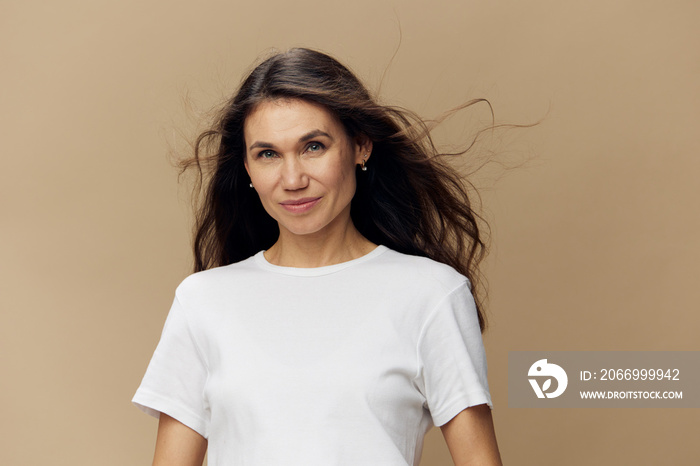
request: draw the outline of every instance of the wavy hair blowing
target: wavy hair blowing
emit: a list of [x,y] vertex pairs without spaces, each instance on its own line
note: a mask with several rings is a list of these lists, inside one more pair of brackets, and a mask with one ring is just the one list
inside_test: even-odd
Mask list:
[[[193,156],[180,162],[181,173],[194,166],[199,176],[195,187],[194,272],[238,262],[272,246],[280,235],[278,225],[265,211],[256,192],[249,187],[249,179],[244,167],[246,150],[243,129],[246,118],[260,102],[278,99],[300,99],[324,106],[338,118],[351,140],[370,139],[373,144],[372,156],[366,172],[357,172],[356,192],[351,204],[351,218],[358,231],[369,240],[403,253],[426,257],[450,265],[469,279],[476,304],[481,331],[485,329],[482,295],[478,290],[480,279],[478,266],[488,249],[479,225],[488,226],[474,210],[468,193],[471,186],[445,159],[446,154],[440,154],[430,136],[431,127],[416,115],[406,110],[377,104],[354,74],[333,58],[320,52],[303,48],[295,48],[266,59],[247,76],[234,96],[226,103],[212,128],[200,134],[196,141]],[[477,99],[461,105],[457,110],[485,100]]]

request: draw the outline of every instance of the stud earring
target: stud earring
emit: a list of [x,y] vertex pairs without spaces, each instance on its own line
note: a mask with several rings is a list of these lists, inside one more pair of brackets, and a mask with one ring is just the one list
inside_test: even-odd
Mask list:
[[253,188],[253,183],[251,183],[253,182],[249,183],[250,188]]

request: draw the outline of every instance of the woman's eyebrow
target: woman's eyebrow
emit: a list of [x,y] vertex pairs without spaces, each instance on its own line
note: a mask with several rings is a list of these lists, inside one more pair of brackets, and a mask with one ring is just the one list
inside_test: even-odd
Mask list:
[[312,139],[319,136],[324,136],[328,138],[332,141],[333,141],[333,137],[331,136],[327,133],[321,130],[317,129],[313,130],[299,138],[299,142],[304,142],[310,139]]
[[[334,141],[333,137],[329,134],[319,129],[315,129],[303,135],[299,138],[299,142],[301,143],[320,136],[324,136],[328,138],[332,141]],[[274,148],[274,144],[268,142],[260,141],[255,141],[249,148],[251,151],[256,148],[262,148],[269,149]]]
[[254,142],[249,148],[249,150],[252,150],[256,148],[272,148],[274,147],[271,143],[259,141]]

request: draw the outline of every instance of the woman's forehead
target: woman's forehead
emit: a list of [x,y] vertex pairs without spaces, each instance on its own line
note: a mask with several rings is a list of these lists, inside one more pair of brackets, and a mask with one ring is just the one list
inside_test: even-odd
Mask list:
[[333,136],[339,136],[338,133],[343,131],[341,123],[330,111],[321,105],[298,99],[277,99],[273,100],[266,100],[258,104],[250,113],[244,123],[244,135],[247,144],[253,143],[252,139],[267,138],[290,138],[299,137],[312,131],[321,131]]

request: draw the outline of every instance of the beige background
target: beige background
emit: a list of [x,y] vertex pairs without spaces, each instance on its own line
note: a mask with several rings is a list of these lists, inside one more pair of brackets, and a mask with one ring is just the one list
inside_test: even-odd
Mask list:
[[[234,88],[244,71],[269,47],[310,46],[329,51],[344,60],[375,89],[398,43],[400,24],[403,40],[382,87],[385,101],[410,107],[428,117],[471,97],[488,97],[495,107],[499,121],[527,123],[548,115],[538,128],[500,133],[482,146],[499,151],[502,162],[528,164],[508,171],[484,170],[479,177],[487,216],[492,223],[494,249],[485,267],[490,283],[491,328],[486,337],[497,434],[505,463],[513,465],[698,464],[697,410],[518,410],[507,408],[507,353],[514,350],[699,350],[699,183],[700,3],[692,1],[433,1],[427,2],[375,1],[335,2],[314,0],[254,2],[213,1],[2,1],[0,5],[0,131],[2,147],[0,178],[0,395],[0,465],[105,465],[150,464],[157,423],[129,404],[155,346],[175,288],[190,269],[188,193],[167,161],[168,147],[180,144],[177,132],[192,133],[183,97],[205,110]],[[456,142],[487,116],[483,107],[459,116],[441,131],[441,140]],[[451,465],[438,428],[428,435],[423,465]]]

